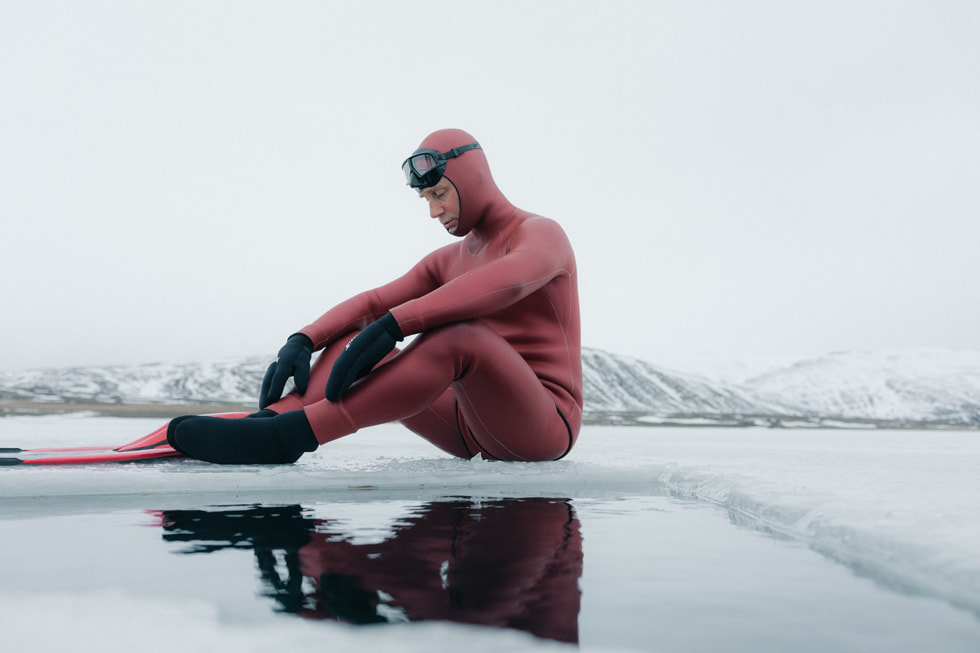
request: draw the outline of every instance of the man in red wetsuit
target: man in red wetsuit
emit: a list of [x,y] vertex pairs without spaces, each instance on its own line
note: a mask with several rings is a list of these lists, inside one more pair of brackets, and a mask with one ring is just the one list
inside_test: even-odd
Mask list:
[[[342,302],[289,338],[264,378],[258,412],[242,420],[187,416],[172,420],[167,431],[169,444],[188,456],[218,463],[290,463],[307,451],[368,426],[396,421],[455,456],[518,461],[543,461],[561,458],[572,448],[580,428],[583,402],[576,264],[570,243],[558,223],[514,207],[494,184],[483,150],[471,135],[458,129],[432,133],[402,165],[409,183],[428,203],[430,215],[460,240],[430,253],[399,279]],[[394,349],[397,342],[412,334],[419,334],[402,352]],[[287,378],[293,377],[297,390],[280,399]],[[312,351],[324,351],[310,370]]]

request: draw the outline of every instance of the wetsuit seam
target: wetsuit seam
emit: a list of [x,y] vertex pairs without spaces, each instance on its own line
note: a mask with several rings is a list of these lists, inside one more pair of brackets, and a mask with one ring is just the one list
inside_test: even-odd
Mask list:
[[459,409],[459,403],[456,399],[457,424],[458,430],[465,449],[471,459],[478,454],[493,460],[499,460],[501,459],[488,452],[484,446],[479,441],[470,427],[466,425],[466,430],[477,447],[477,454],[471,453],[462,430],[462,424],[460,423],[461,413]]
[[568,421],[562,413],[560,408],[556,407],[557,412],[559,416],[565,425],[568,433],[569,439],[569,443],[567,448],[563,454],[553,460],[559,460],[563,458],[570,452],[572,448],[574,443],[574,439],[571,427]]
[[[469,458],[473,458],[475,455],[470,450],[463,432],[463,425],[461,422],[461,415],[458,400],[455,400],[455,407],[457,432],[464,448]],[[472,432],[467,425],[467,430],[470,430],[472,436]],[[473,442],[476,442],[475,437]]]
[[501,460],[501,459],[488,452],[484,446],[477,440],[474,433],[471,428],[467,426],[468,431],[475,444],[479,447],[479,452],[482,457],[488,457],[493,460]]
[[[527,461],[528,459],[518,455],[517,452],[513,451],[497,437],[483,420],[478,412],[475,415],[476,420],[480,422],[488,436],[497,445],[514,457],[507,460],[515,460]],[[479,448],[481,454],[488,456],[495,460],[501,460],[500,458],[489,453],[487,449],[477,440],[471,428],[467,424],[467,429],[474,442]],[[457,393],[462,395],[469,400],[465,388],[461,387],[457,389]]]

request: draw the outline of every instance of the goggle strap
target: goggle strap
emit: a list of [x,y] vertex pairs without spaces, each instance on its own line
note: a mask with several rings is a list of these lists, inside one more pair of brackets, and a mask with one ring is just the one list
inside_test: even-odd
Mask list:
[[454,148],[443,154],[447,158],[455,158],[466,152],[470,150],[477,149],[482,149],[478,142],[474,142],[469,144],[462,146]]

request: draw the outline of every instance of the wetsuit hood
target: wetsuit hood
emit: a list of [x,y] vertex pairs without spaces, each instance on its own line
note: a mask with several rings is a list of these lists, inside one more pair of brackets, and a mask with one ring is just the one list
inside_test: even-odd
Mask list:
[[[486,157],[482,149],[472,149],[455,158],[449,159],[444,175],[455,187],[459,196],[460,208],[459,223],[455,231],[454,236],[465,236],[482,222],[488,216],[500,210],[509,212],[513,209],[493,180]],[[418,149],[427,148],[443,152],[472,143],[477,140],[471,134],[459,129],[445,129],[434,132],[425,138]]]

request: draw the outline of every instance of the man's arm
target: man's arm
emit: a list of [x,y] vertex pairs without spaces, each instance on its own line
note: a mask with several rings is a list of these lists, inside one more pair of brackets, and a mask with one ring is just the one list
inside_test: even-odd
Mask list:
[[312,323],[299,331],[309,337],[313,342],[315,350],[321,349],[338,338],[353,331],[362,329],[383,316],[393,307],[430,292],[439,285],[433,262],[440,249],[423,259],[404,275],[382,286],[359,294],[333,307]]
[[534,217],[526,221],[515,236],[513,246],[509,252],[501,257],[471,270],[435,288],[423,296],[411,299],[390,309],[404,335],[418,333],[440,325],[480,317],[510,306],[536,291],[558,276],[571,274],[574,269],[574,258],[570,244],[564,232],[556,222],[545,218]]
[[259,405],[262,409],[279,400],[288,379],[292,376],[300,393],[306,393],[310,370],[310,363],[313,351],[323,348],[338,338],[355,330],[362,330],[387,314],[390,307],[426,293],[437,285],[430,256],[425,258],[403,276],[383,286],[357,295],[330,309],[314,322],[290,336],[285,345],[281,348],[275,361],[270,364],[263,379],[259,397]]

